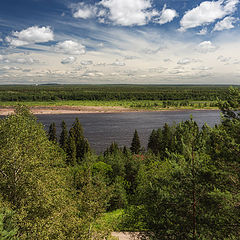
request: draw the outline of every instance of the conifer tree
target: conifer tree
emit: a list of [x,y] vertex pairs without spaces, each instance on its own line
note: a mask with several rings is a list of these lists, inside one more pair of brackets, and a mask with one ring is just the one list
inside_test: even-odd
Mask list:
[[67,152],[68,139],[68,135],[67,128],[65,121],[62,121],[61,125],[62,131],[60,135],[59,143],[61,148],[66,152]]
[[56,127],[55,123],[54,122],[50,124],[49,129],[48,136],[50,141],[57,143],[55,142],[57,142]]
[[76,157],[77,161],[78,161],[82,160],[86,152],[87,147],[89,151],[89,144],[86,144],[86,142],[84,138],[83,131],[81,124],[78,118],[77,117],[71,129],[75,142],[76,150]]
[[130,149],[133,154],[138,154],[140,152],[141,148],[140,140],[138,134],[137,130],[135,130],[131,145]]
[[76,147],[74,135],[74,131],[72,127],[69,132],[68,140],[67,149],[67,162],[71,165],[75,165],[76,163]]

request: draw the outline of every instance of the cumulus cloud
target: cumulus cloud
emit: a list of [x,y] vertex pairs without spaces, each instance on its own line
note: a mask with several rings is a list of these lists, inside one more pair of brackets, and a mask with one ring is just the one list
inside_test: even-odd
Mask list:
[[206,71],[213,69],[211,68],[213,67],[201,66],[199,67],[192,68],[192,70]]
[[182,65],[186,65],[191,63],[193,61],[188,58],[185,58],[180,60],[177,62],[177,64]]
[[18,58],[12,62],[14,62],[20,64],[26,64],[30,65],[35,63],[39,63],[39,61],[30,57],[28,58]]
[[230,61],[231,59],[231,57],[228,57],[220,56],[216,59],[221,62],[225,62],[225,63]]
[[204,28],[200,30],[197,34],[198,35],[206,35],[207,33],[207,28]]
[[178,16],[177,12],[173,9],[168,9],[166,8],[166,4],[165,4],[161,12],[161,14],[158,20],[156,21],[160,24],[164,24],[170,22],[176,17]]
[[210,41],[204,41],[200,43],[197,48],[197,51],[203,53],[213,52],[217,50],[217,47]]
[[81,2],[77,4],[72,4],[71,7],[73,10],[73,17],[75,18],[79,18],[86,19],[91,18],[96,16],[97,9],[96,6],[88,4],[83,3],[85,2]]
[[163,67],[160,67],[156,68],[149,68],[149,72],[154,73],[161,73],[167,70],[167,68]]
[[89,60],[85,61],[81,61],[81,65],[86,65],[84,66],[88,65],[92,65],[93,63],[93,61]]
[[218,19],[220,19],[235,12],[236,11],[236,7],[239,2],[239,0],[220,0],[218,1],[205,1],[195,8],[186,12],[180,22],[180,31],[184,31],[187,29],[209,24],[213,22]]
[[139,25],[143,25],[147,24],[150,19],[154,16],[158,15],[158,13],[156,10],[152,10],[152,5],[150,0],[102,0],[99,5],[101,5],[109,10],[109,18],[114,24],[119,25],[126,26]]
[[126,64],[125,63],[118,60],[115,61],[115,62],[110,65],[115,66],[125,66]]
[[75,62],[76,61],[76,57],[71,56],[63,59],[62,59],[61,63],[64,64],[71,64]]
[[49,26],[45,27],[32,26],[34,27],[30,27],[19,32],[17,31],[12,33],[12,36],[8,36],[5,40],[11,45],[16,47],[36,43],[41,43],[48,42],[54,40],[54,34],[50,27]]
[[230,29],[234,28],[233,22],[234,24],[237,20],[236,18],[232,17],[228,17],[230,16],[226,17],[222,20],[216,23],[216,25],[214,27],[213,31],[221,31],[226,29]]
[[86,52],[85,46],[77,42],[70,40],[65,40],[67,41],[57,43],[55,47],[55,51],[58,52],[65,53],[63,54],[78,55],[84,55]]

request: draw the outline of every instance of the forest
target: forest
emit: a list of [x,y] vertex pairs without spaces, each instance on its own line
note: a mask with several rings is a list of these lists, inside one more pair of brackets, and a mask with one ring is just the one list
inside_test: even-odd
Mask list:
[[[174,240],[239,240],[240,227],[240,90],[236,88],[209,88],[199,87],[197,91],[190,87],[182,97],[211,98],[217,101],[218,106],[222,113],[222,122],[211,129],[207,124],[200,128],[192,118],[184,122],[170,126],[166,123],[163,128],[154,129],[149,137],[148,146],[146,150],[142,148],[137,130],[133,131],[132,143],[130,148],[125,147],[121,148],[114,141],[100,156],[94,153],[85,137],[81,124],[77,118],[71,128],[67,129],[64,118],[61,125],[62,131],[57,139],[55,122],[51,124],[48,133],[31,113],[27,107],[19,105],[16,109],[15,113],[0,120],[0,239],[69,239],[110,239],[115,238],[110,236],[112,231],[129,231],[138,232],[141,239],[159,240],[163,239]],[[175,95],[173,87],[171,92],[166,90],[165,96]],[[145,96],[140,90],[132,93],[141,96]],[[4,96],[2,92],[0,88],[0,96]]]
[[0,102],[13,101],[25,102],[28,101],[41,101],[39,102],[49,101],[78,100],[101,101],[140,100],[183,100],[214,101],[218,99],[226,99],[228,88],[230,86],[218,85],[201,86],[195,85],[151,85],[58,85],[52,84],[54,85],[5,85],[0,86]]

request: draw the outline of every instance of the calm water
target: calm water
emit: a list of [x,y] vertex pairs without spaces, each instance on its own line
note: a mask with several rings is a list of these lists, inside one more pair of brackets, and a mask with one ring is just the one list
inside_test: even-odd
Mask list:
[[37,119],[44,124],[46,130],[48,130],[50,123],[55,122],[59,136],[61,130],[60,126],[63,119],[69,128],[70,128],[76,117],[78,117],[83,127],[85,136],[96,153],[99,153],[105,150],[113,141],[117,142],[121,146],[130,146],[133,135],[135,129],[137,129],[142,145],[146,147],[149,136],[152,130],[162,127],[166,123],[170,124],[182,122],[189,119],[191,114],[200,127],[206,122],[210,127],[220,122],[220,115],[219,111],[198,111],[177,111],[155,112],[124,113],[88,114],[41,115],[37,115]]

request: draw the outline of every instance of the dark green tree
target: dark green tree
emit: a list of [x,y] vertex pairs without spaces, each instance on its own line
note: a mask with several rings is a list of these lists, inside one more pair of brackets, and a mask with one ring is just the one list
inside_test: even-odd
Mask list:
[[66,152],[67,152],[68,140],[68,134],[67,127],[65,121],[62,121],[61,126],[62,130],[60,136],[59,143],[61,148]]
[[72,127],[69,132],[67,146],[67,163],[73,166],[74,165],[75,165],[77,161],[76,152],[76,146],[74,133],[74,129]]
[[88,142],[85,139],[83,134],[83,130],[80,122],[78,118],[76,118],[75,122],[74,122],[72,127],[70,130],[74,138],[76,149],[76,159],[79,164],[83,159],[87,152],[88,153],[90,151],[90,147]]
[[135,130],[131,145],[130,149],[133,154],[137,154],[140,153],[141,147],[140,141],[137,130]]
[[57,142],[56,127],[55,123],[54,122],[50,124],[48,134],[49,140],[55,143]]

